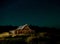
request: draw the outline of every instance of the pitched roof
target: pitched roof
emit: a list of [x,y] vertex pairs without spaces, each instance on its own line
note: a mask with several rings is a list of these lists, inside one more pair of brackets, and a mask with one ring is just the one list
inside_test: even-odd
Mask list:
[[22,26],[19,26],[16,30],[22,29],[26,27],[27,26],[29,25],[27,24],[26,24]]

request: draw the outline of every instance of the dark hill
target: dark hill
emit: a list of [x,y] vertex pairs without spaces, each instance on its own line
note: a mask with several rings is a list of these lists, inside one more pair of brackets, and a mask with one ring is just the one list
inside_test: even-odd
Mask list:
[[[48,32],[53,33],[60,33],[60,29],[52,28],[46,27],[42,27],[29,25],[29,26],[33,31],[34,29],[36,33],[39,32],[47,32],[50,33]],[[16,29],[18,26],[13,26],[9,25],[7,26],[0,26],[0,33],[2,32],[6,32],[4,31],[8,32],[7,31]]]
[[0,26],[0,33],[3,32],[8,32],[9,30],[13,30],[17,28],[19,26]]

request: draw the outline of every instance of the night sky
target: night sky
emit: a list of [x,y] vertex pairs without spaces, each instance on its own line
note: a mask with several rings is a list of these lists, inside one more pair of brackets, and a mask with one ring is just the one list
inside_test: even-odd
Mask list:
[[29,24],[41,26],[52,27],[56,27],[56,28],[60,27],[60,1],[58,0],[0,0],[0,25],[12,25],[17,26],[25,24]]

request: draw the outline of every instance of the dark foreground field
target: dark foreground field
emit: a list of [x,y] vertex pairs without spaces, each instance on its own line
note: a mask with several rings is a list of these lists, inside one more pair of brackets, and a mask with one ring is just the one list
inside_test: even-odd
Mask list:
[[[28,26],[33,30],[35,30],[35,33],[27,35],[26,37],[26,35],[22,36],[9,37],[3,38],[5,39],[0,40],[0,44],[60,44],[60,29],[52,28],[43,27],[33,26]],[[10,26],[4,26],[6,27],[2,26],[1,27],[2,30],[0,32],[1,32],[12,30],[17,28],[17,25],[16,27]],[[2,29],[2,27],[3,27],[3,28]],[[4,30],[5,31],[3,31],[3,30]],[[43,34],[42,35],[42,33],[43,33]]]

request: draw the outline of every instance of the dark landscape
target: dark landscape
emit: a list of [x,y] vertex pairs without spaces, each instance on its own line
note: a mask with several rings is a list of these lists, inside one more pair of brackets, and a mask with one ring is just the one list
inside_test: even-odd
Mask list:
[[[0,0],[0,44],[60,44],[60,0]],[[19,26],[22,25],[24,26]],[[23,25],[24,24],[26,25]]]
[[[30,34],[26,36],[27,35],[21,36],[9,37],[5,37],[5,39],[4,40],[0,40],[0,44],[60,44],[60,29],[54,28],[42,27],[29,25],[29,28],[35,31],[31,36]],[[0,30],[1,28],[0,33],[7,32],[11,30],[17,29],[18,26],[0,26]],[[44,33],[41,35],[39,35],[39,33]]]

